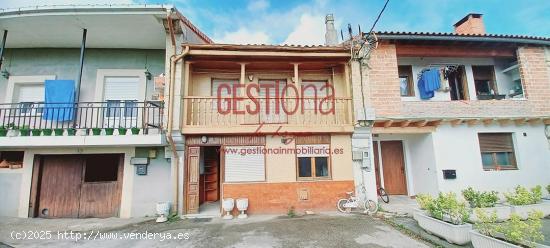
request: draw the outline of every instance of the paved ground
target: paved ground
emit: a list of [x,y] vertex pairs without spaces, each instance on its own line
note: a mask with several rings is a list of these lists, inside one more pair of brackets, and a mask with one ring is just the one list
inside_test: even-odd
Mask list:
[[[105,240],[99,240],[102,234],[98,236],[92,233],[96,240],[60,240],[55,232],[51,240],[14,240],[9,237],[10,230],[22,230],[14,223],[0,228],[0,242],[13,246],[38,247],[67,247],[77,245],[81,247],[194,247],[430,247],[425,243],[414,239],[402,233],[380,220],[362,215],[316,215],[294,218],[269,216],[250,218],[246,220],[236,220],[226,221],[218,219],[189,219],[159,224],[150,221],[139,224],[133,224],[108,232],[111,238],[118,234],[117,239]],[[175,238],[179,235],[179,240],[173,239],[160,241],[161,237],[157,236],[156,240],[146,240],[126,239],[122,236],[133,232],[143,236],[147,233],[161,233],[166,239],[168,234]],[[89,232],[81,232],[80,235],[89,235]]]

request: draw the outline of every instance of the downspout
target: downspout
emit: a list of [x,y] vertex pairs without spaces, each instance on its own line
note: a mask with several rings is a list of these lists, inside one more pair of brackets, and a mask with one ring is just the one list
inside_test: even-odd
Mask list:
[[177,152],[172,135],[173,121],[173,114],[175,91],[174,91],[176,67],[177,62],[184,58],[189,52],[189,46],[186,46],[185,50],[179,55],[174,54],[170,58],[171,63],[169,71],[170,71],[169,93],[168,102],[168,108],[167,131],[166,136],[171,148],[173,154],[173,158],[175,162],[173,186],[173,197],[174,201],[173,205],[174,207],[173,212],[178,213],[179,205],[179,172],[180,158]]

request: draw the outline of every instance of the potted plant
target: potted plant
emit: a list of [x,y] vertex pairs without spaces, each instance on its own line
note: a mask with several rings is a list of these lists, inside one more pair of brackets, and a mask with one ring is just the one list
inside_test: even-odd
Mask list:
[[52,129],[42,129],[43,136],[51,136],[51,135],[53,131]]
[[54,130],[55,136],[63,136],[64,130],[63,128],[55,128]]
[[482,192],[474,190],[472,187],[470,187],[462,191],[462,194],[473,210],[470,216],[469,220],[475,223],[479,220],[476,209],[480,209],[486,212],[496,212],[498,221],[502,221],[510,219],[511,210],[511,206],[501,205],[502,204],[496,205],[499,199],[498,192],[494,191],[490,191]]
[[77,132],[76,128],[68,128],[67,131],[68,136],[75,136],[76,134],[76,130]]
[[41,129],[33,129],[31,130],[32,136],[40,136],[42,131]]
[[550,202],[542,202],[542,186],[538,185],[529,191],[525,187],[517,186],[513,192],[509,193],[505,193],[505,197],[507,201],[511,206],[512,210],[512,213],[516,213],[518,215],[523,219],[527,219],[529,212],[534,210],[542,212],[544,218],[550,214]]
[[[419,209],[416,209],[415,212],[419,212],[425,214],[426,214],[427,209],[428,205],[429,204],[433,201],[433,197],[431,195],[427,194],[417,194],[416,196],[416,200],[419,206]],[[413,214],[413,218],[416,218],[416,215]]]
[[101,134],[101,128],[93,128],[91,129],[93,134],[94,135],[96,136]]
[[420,227],[429,233],[430,233],[445,239],[447,242],[460,245],[464,245],[470,241],[469,231],[472,230],[472,225],[466,222],[469,216],[469,210],[466,202],[462,201],[459,201],[455,193],[450,192],[448,193],[440,193],[439,196],[426,204],[427,213],[423,213],[419,211],[414,213],[416,219]]
[[542,225],[541,219],[542,217],[542,213],[537,211],[530,212],[527,220],[522,221],[520,215],[512,214],[509,220],[501,223],[497,223],[497,215],[495,211],[491,215],[487,215],[482,209],[476,209],[477,214],[481,221],[475,225],[475,229],[470,232],[472,244],[475,248],[482,247],[499,248],[542,247],[549,247],[536,243],[545,239],[541,231]]
[[7,133],[8,133],[8,129],[4,126],[0,126],[0,137],[6,137]]
[[24,126],[19,129],[21,137],[22,136],[30,136],[30,134],[31,130],[30,130],[29,126],[26,125]]
[[135,135],[139,134],[140,130],[140,128],[134,127],[132,127],[131,130],[132,134]]
[[114,128],[105,128],[105,131],[106,135],[113,135],[114,131]]
[[118,134],[121,135],[126,135],[127,131],[127,128],[119,127],[118,130]]

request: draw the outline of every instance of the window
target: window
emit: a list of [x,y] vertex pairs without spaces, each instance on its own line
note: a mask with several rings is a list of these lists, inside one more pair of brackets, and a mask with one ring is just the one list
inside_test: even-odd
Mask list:
[[297,171],[299,180],[300,179],[330,178],[329,155],[330,153],[328,144],[320,144],[316,145],[296,145],[298,159],[297,164]]
[[[225,111],[229,110],[230,104],[231,106],[232,93],[234,85],[239,85],[239,79],[212,79],[211,94],[214,98],[212,102],[212,109],[219,111]],[[221,101],[220,104],[221,109],[218,110],[218,102],[216,101]],[[218,91],[221,85],[223,86],[220,90],[218,97]],[[244,88],[238,88],[238,90],[244,90]]]
[[[328,96],[333,94],[331,91],[332,87],[328,83],[328,81],[322,80],[317,81],[309,80],[302,80],[303,91],[304,90],[302,97],[304,110],[313,110],[317,109],[318,111],[322,109],[322,110],[327,111],[330,107],[330,101],[323,101],[324,98]],[[299,104],[297,103],[288,102],[284,104],[289,105],[288,109],[291,109],[295,106],[292,104]],[[292,92],[291,90],[288,92]]]
[[514,150],[512,133],[479,133],[478,136],[480,147],[481,156],[483,168],[485,170],[513,170],[517,169],[516,160]]
[[467,84],[465,69],[463,65],[458,66],[447,66],[445,70],[444,80],[446,80],[449,85],[450,89],[450,94],[451,100],[469,100],[468,89],[468,82]]
[[4,151],[0,152],[0,168],[14,168],[11,166],[16,165],[20,165],[16,168],[21,168],[23,164],[24,155],[24,151]]
[[44,84],[22,84],[17,87],[17,102],[19,103],[18,108],[19,114],[24,115],[34,115],[39,114],[43,111],[41,107],[43,104],[45,95]]
[[472,66],[472,69],[474,80],[477,97],[480,100],[484,100],[495,99],[495,96],[498,95],[498,91],[497,86],[495,80],[494,70],[494,66]]
[[120,159],[120,154],[97,154],[86,158],[85,174],[84,178],[84,182],[102,182],[117,181],[118,175],[118,170]]
[[412,66],[408,65],[403,65],[405,66],[398,66],[398,72],[400,84],[400,88],[401,96],[407,97],[416,95],[414,93],[414,87],[412,73]]

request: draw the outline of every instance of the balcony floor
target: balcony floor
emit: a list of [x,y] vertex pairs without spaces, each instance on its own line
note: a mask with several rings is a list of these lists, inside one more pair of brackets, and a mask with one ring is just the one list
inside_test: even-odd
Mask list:
[[23,147],[27,148],[44,147],[72,147],[76,146],[81,147],[95,147],[118,146],[164,146],[167,144],[163,134],[149,134],[145,135],[118,135],[108,136],[104,135],[98,136],[26,136],[0,137],[0,147],[5,148],[18,148]]

